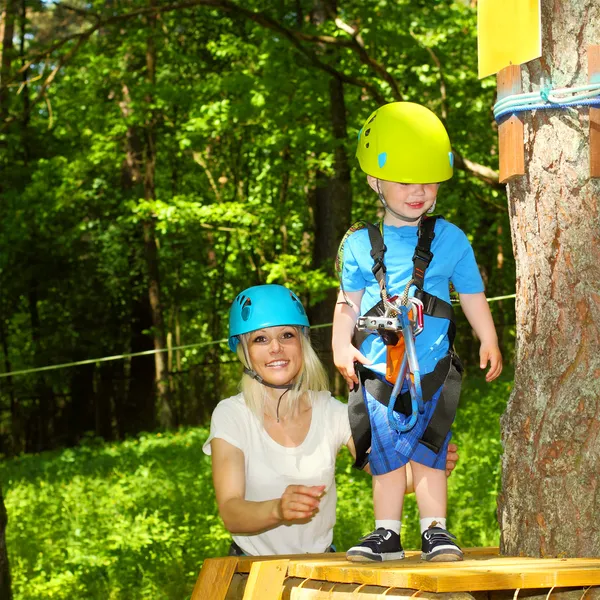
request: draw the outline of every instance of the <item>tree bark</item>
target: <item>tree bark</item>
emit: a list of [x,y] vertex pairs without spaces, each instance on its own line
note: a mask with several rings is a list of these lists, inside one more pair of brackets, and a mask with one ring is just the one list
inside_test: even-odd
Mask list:
[[[129,384],[126,397],[118,397],[125,402],[118,401],[115,405],[119,437],[123,437],[127,434],[135,434],[141,431],[152,431],[156,425],[155,397],[154,392],[155,370],[154,358],[150,355],[131,357],[129,373]],[[131,328],[130,349],[132,353],[143,352],[154,349],[153,342],[146,332],[152,325],[152,317],[148,299],[145,295],[141,298],[132,299],[130,324]],[[138,288],[137,282],[132,281],[132,289]]]
[[0,37],[2,45],[1,49],[0,68],[0,118],[3,122],[8,115],[9,94],[8,85],[7,85],[11,75],[11,71],[14,46],[13,42],[15,21],[17,9],[17,0],[5,0],[3,4],[1,12],[0,31]]
[[[330,79],[330,97],[333,133],[336,144],[334,152],[334,177],[327,178],[321,174],[317,174],[317,188],[315,192],[314,213],[314,233],[313,264],[315,268],[323,267],[333,274],[334,262],[339,243],[350,225],[351,218],[352,196],[350,181],[350,170],[344,143],[347,137],[346,130],[346,114],[343,84],[335,79]],[[323,328],[315,331],[312,335],[314,344],[327,369],[331,382],[337,381],[331,346],[331,328]],[[314,325],[331,322],[337,295],[337,289],[328,290],[326,298],[309,309],[310,322]],[[334,393],[344,392],[334,384]]]
[[[598,324],[600,320],[600,231],[598,217],[600,182],[589,177],[588,107],[566,110],[545,110],[525,114],[526,175],[508,184],[511,225],[517,272],[517,337],[515,385],[502,421],[502,438],[504,446],[502,491],[498,509],[501,528],[501,551],[508,555],[585,557],[600,556],[600,364]],[[555,88],[587,84],[587,46],[600,41],[600,6],[596,0],[580,0],[566,3],[542,0],[543,57],[522,67],[525,92],[551,82]]]
[[[146,262],[149,279],[149,299],[152,312],[155,355],[155,366],[156,386],[159,405],[159,423],[164,428],[172,428],[174,424],[174,417],[171,403],[167,363],[165,326],[161,301],[161,293],[159,271],[159,255],[153,220],[147,219],[143,224],[144,241]],[[146,200],[155,200],[155,178],[156,156],[154,128],[154,116],[149,112],[147,116],[146,130],[144,188],[144,196]],[[147,41],[146,56],[147,79],[151,86],[155,86],[156,66],[156,50],[154,38],[157,16],[152,14],[149,18],[150,29]],[[153,100],[149,95],[146,99],[148,106]],[[150,6],[156,6],[155,0],[150,0]]]
[[[344,144],[347,139],[346,111],[343,81],[332,77],[329,81],[329,90],[331,125],[335,145],[334,152],[334,176],[329,178],[318,172],[313,204],[314,227],[313,268],[324,268],[333,273],[334,263],[339,243],[351,223],[352,195],[349,162]],[[323,328],[312,333],[313,343],[326,367],[336,393],[343,393],[336,381],[336,370],[334,366],[331,345],[331,328]],[[314,325],[331,322],[338,290],[332,289],[327,294],[325,299],[309,308],[310,323]],[[316,25],[334,17],[337,11],[336,0],[315,0],[311,19]]]
[[0,597],[4,600],[12,600],[11,581],[8,554],[5,539],[5,532],[8,521],[7,512],[5,506],[1,488],[0,489]]

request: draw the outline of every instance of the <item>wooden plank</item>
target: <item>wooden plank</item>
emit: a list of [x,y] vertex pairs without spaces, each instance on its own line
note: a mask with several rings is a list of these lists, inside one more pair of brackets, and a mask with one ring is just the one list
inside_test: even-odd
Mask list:
[[[505,183],[517,177],[525,174],[524,153],[524,129],[523,122],[518,115],[512,115],[501,123],[498,128],[499,136],[499,183]],[[522,92],[521,69],[520,65],[512,65],[501,70],[497,76],[498,101],[510,95]]]
[[[327,565],[339,563],[347,563],[345,553],[342,552],[338,553],[307,554],[295,555],[280,555],[276,557],[279,559],[287,559],[291,562],[297,562],[309,565]],[[465,554],[465,559],[481,559],[495,557],[500,553],[498,547],[476,547],[474,548],[463,549]],[[257,562],[274,560],[274,556],[243,556],[238,558],[238,565],[235,572],[244,573],[249,573],[253,564]],[[414,559],[420,564],[421,551],[412,551],[408,550],[406,554],[407,559]]]
[[531,559],[515,557],[509,558],[498,557],[485,560],[470,560],[454,563],[427,563],[414,560],[396,561],[375,564],[337,563],[328,564],[291,562],[287,570],[290,576],[310,579],[391,587],[409,588],[432,592],[485,591],[502,589],[587,586],[600,584],[600,559]]
[[275,559],[277,560],[257,561],[252,565],[244,593],[243,600],[279,600],[282,593],[283,582],[287,574],[289,559]]
[[205,560],[192,593],[191,600],[205,600],[209,598],[212,600],[225,600],[230,584],[238,563],[238,557],[225,557],[221,558],[210,558]]
[[[590,107],[589,112],[590,146],[590,177],[595,178],[600,177],[600,108]],[[587,50],[588,58],[588,81],[591,83],[600,83],[600,45],[590,45]]]

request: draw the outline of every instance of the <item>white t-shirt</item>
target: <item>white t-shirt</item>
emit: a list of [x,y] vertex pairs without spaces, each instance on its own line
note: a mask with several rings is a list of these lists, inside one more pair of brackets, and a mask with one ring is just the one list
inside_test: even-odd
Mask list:
[[292,448],[281,446],[270,437],[259,420],[246,405],[241,394],[221,401],[212,413],[210,434],[202,449],[205,453],[211,455],[210,441],[214,438],[221,438],[244,452],[246,487],[245,499],[249,501],[263,501],[281,497],[286,487],[293,484],[306,485],[326,485],[325,493],[321,500],[318,513],[308,522],[282,525],[261,533],[250,535],[233,535],[234,541],[249,555],[324,553],[332,543],[336,512],[335,460],[340,448],[347,443],[351,435],[347,406],[331,396],[328,392],[311,393],[313,402],[311,424],[306,437],[300,445]]

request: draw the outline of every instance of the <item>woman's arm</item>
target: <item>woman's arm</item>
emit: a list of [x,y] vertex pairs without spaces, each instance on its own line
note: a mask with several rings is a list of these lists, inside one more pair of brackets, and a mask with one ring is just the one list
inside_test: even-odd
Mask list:
[[257,502],[245,500],[245,469],[243,452],[231,444],[220,438],[214,438],[211,442],[212,465],[213,479],[219,513],[228,531],[235,534],[250,534],[270,529],[285,522],[313,517],[319,505],[319,498],[326,486],[305,486],[291,485],[287,487],[281,498]]

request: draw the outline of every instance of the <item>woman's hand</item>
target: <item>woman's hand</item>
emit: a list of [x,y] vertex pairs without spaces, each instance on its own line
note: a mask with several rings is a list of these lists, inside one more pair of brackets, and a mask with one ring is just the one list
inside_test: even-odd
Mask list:
[[326,485],[315,486],[289,485],[285,490],[278,504],[278,518],[284,522],[308,519],[312,518],[318,510],[321,496],[325,490]]

